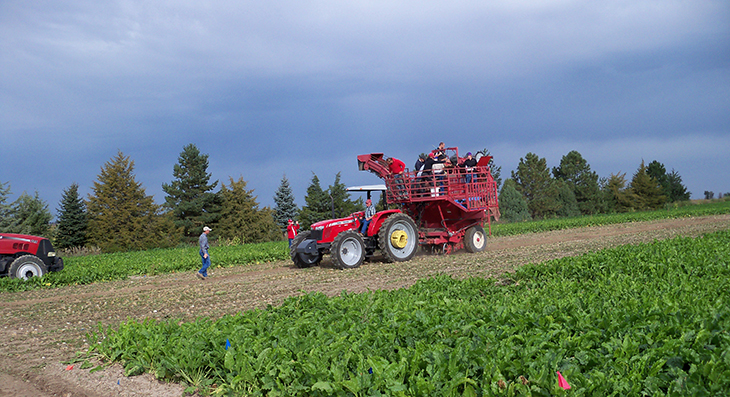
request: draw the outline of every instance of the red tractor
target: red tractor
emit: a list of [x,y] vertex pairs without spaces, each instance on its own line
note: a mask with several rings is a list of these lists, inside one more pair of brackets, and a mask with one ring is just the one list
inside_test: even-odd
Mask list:
[[56,256],[56,253],[50,241],[46,238],[28,235],[0,233],[0,275],[16,278],[27,279],[33,276],[42,276],[49,271],[58,271],[62,270],[64,265],[62,258]]
[[[364,259],[373,255],[379,249],[387,261],[408,261],[414,256],[419,246],[432,253],[450,253],[463,247],[469,252],[479,252],[486,249],[485,220],[491,229],[491,218],[498,220],[500,216],[497,197],[497,186],[491,174],[489,163],[491,156],[482,156],[475,167],[446,167],[424,172],[406,170],[400,174],[391,174],[387,160],[381,152],[357,156],[359,169],[373,172],[385,181],[384,191],[387,204],[400,207],[378,212],[370,223],[365,235],[358,232],[364,212],[357,212],[346,218],[322,221],[311,225],[311,230],[300,233],[292,242],[290,253],[294,265],[301,268],[319,264],[324,254],[331,254],[333,265],[342,268],[355,268],[361,265]],[[461,164],[463,160],[455,147],[444,149],[452,164]]]

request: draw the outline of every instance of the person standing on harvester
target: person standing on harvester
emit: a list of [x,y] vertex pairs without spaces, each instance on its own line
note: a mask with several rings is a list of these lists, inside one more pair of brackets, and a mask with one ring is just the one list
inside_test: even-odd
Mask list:
[[202,266],[200,270],[196,274],[197,277],[204,280],[208,278],[207,270],[211,264],[210,256],[208,252],[209,246],[207,234],[208,235],[212,229],[206,226],[205,226],[202,233],[199,238],[199,245],[200,249],[199,253],[201,257],[202,261]]

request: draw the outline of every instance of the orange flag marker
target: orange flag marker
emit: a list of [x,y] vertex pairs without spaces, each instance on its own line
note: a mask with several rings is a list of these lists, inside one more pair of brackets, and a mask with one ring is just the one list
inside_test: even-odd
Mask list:
[[571,388],[571,387],[559,371],[557,371],[559,387],[564,388],[562,389],[567,390]]
[[68,365],[66,368],[67,371],[72,370],[74,366],[72,365]]

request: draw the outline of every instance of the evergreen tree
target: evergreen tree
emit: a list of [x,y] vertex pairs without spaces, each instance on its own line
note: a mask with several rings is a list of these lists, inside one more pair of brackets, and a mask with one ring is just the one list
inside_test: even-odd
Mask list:
[[50,223],[52,216],[47,205],[39,196],[37,191],[33,197],[24,192],[11,206],[11,215],[8,227],[13,233],[32,235],[36,236],[51,237],[49,234],[50,230]]
[[0,232],[9,233],[8,227],[11,220],[11,205],[7,202],[8,198],[11,193],[10,186],[9,182],[5,183],[0,181]]
[[247,184],[242,177],[235,181],[230,177],[230,185],[221,184],[220,192],[222,199],[221,218],[215,231],[222,238],[238,240],[242,243],[253,243],[269,241],[280,238],[277,225],[274,220],[273,211],[267,207],[260,209],[252,190],[246,190]]
[[649,176],[655,179],[659,184],[661,188],[664,195],[669,199],[671,196],[671,188],[665,166],[661,163],[655,160],[654,160],[647,165],[646,172]]
[[576,197],[571,185],[567,181],[558,180],[554,182],[557,184],[557,200],[560,205],[556,213],[557,217],[577,217],[581,214]]
[[552,169],[553,175],[556,180],[561,180],[567,182],[574,194],[579,209],[581,213],[588,215],[599,213],[604,209],[603,196],[601,193],[597,174],[591,170],[587,162],[578,151],[571,151],[561,159],[560,165]]
[[119,150],[117,155],[104,165],[92,188],[93,193],[87,197],[88,233],[89,243],[99,246],[105,252],[137,250],[175,245],[179,236],[169,218],[161,215],[159,206],[154,203],[152,196],[146,195],[145,190],[135,179],[133,161]]
[[87,242],[87,216],[84,202],[78,193],[78,184],[73,183],[70,187],[64,190],[60,205],[61,209],[57,209],[59,216],[55,242],[55,246],[60,249],[85,246]]
[[217,195],[211,191],[217,186],[218,180],[210,184],[211,174],[206,171],[209,164],[207,154],[201,154],[198,148],[193,144],[188,144],[183,149],[173,169],[174,180],[169,184],[163,184],[162,187],[167,195],[165,199],[165,207],[171,210],[175,226],[182,228],[184,236],[189,240],[197,240],[203,226],[214,226],[220,217],[220,204]]
[[521,193],[516,188],[516,183],[511,179],[506,179],[499,195],[499,207],[502,219],[508,222],[520,222],[527,221],[531,219],[527,203]]
[[274,219],[282,232],[286,231],[287,224],[289,219],[298,220],[299,210],[295,202],[293,193],[290,187],[289,182],[285,174],[282,178],[280,185],[275,193],[274,200],[275,204],[274,211]]
[[328,194],[322,190],[318,177],[314,174],[310,185],[307,189],[307,193],[305,197],[305,204],[302,208],[299,219],[303,231],[309,229],[312,224],[322,220],[329,219],[331,216],[331,200]]
[[550,174],[545,158],[539,158],[536,154],[528,153],[525,158],[521,158],[517,168],[517,172],[512,171],[512,178],[516,183],[516,188],[526,199],[531,215],[534,219],[544,218],[554,216],[559,208],[560,204],[557,199],[558,195],[557,186]]
[[[500,190],[502,185],[501,171],[502,167],[500,166],[496,166],[493,156],[487,164],[490,168],[491,173],[493,178],[496,183],[497,190]],[[492,156],[487,148],[484,148],[483,150],[476,152],[475,156],[474,158],[478,160],[483,156]]]
[[682,179],[678,172],[673,169],[672,172],[667,175],[668,182],[670,187],[670,191],[669,198],[671,202],[686,201],[690,199],[691,193],[687,191],[686,187],[682,183]]
[[605,181],[603,188],[605,194],[608,210],[618,212],[626,212],[632,210],[635,204],[635,196],[630,187],[627,187],[627,182],[625,177],[625,173],[621,174],[612,174],[609,179]]
[[332,213],[332,203],[334,207],[334,212],[333,219],[346,217],[350,215],[354,212],[362,210],[364,207],[364,203],[361,197],[352,202],[349,192],[348,192],[345,184],[341,183],[341,172],[337,172],[333,185],[329,186],[326,192],[328,194],[331,201],[330,214]]
[[657,209],[663,206],[667,201],[667,196],[663,195],[664,190],[657,180],[650,176],[647,172],[647,168],[643,160],[642,161],[640,167],[634,175],[630,185],[636,200],[634,208],[638,210]]

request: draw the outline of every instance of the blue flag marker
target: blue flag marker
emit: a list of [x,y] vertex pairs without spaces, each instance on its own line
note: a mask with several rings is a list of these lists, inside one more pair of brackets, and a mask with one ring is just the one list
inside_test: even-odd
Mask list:
[[373,374],[373,371],[371,366],[368,371],[369,374]]
[[229,349],[231,345],[229,339],[227,339],[226,342],[225,350],[228,350]]

